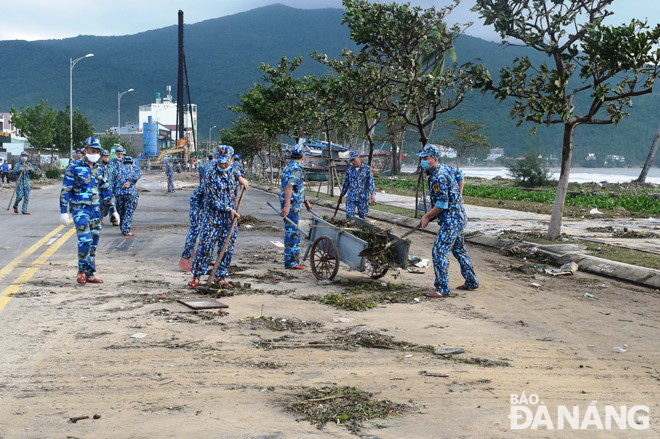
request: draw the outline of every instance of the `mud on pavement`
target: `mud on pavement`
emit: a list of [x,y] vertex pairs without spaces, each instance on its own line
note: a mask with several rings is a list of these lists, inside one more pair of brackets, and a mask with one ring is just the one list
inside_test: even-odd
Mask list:
[[[190,275],[177,270],[186,227],[141,226],[137,217],[133,246],[126,250],[112,231],[104,232],[97,262],[105,284],[76,287],[72,253],[51,260],[13,300],[12,312],[3,311],[0,338],[4,341],[0,362],[0,437],[253,438],[359,437],[386,438],[465,437],[510,437],[510,394],[537,394],[547,407],[578,405],[585,410],[593,400],[604,405],[649,405],[651,412],[650,438],[660,433],[655,413],[659,410],[660,309],[656,292],[580,273],[560,278],[547,276],[532,267],[520,268],[528,261],[470,247],[482,288],[447,300],[426,300],[422,294],[433,285],[432,266],[421,270],[423,274],[395,270],[377,282],[342,265],[334,282],[321,286],[309,271],[284,271],[281,250],[270,242],[283,240],[277,220],[245,223],[238,236],[233,270],[241,288],[216,297],[230,308],[195,312],[176,301],[197,293],[185,287]],[[410,254],[430,258],[432,236],[412,235]],[[462,282],[454,259],[449,270],[453,287]],[[537,437],[566,437],[563,431],[543,430]],[[463,354],[436,355],[438,349],[463,348]],[[166,224],[185,224],[185,219],[176,217]],[[612,348],[626,344],[628,352],[614,352]],[[357,297],[368,306],[353,306]],[[69,418],[89,416],[72,424]],[[120,260],[121,269],[109,269]],[[593,431],[583,437],[598,437]]]

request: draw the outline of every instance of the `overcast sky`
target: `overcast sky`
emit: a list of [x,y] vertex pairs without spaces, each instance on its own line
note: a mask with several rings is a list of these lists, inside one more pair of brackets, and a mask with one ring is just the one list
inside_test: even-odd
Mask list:
[[[328,7],[341,7],[341,0],[190,0],[183,1],[168,0],[4,0],[0,5],[2,20],[0,27],[0,40],[22,39],[26,40],[55,39],[84,35],[120,35],[131,34],[176,24],[178,9],[184,9],[186,24],[232,14],[275,3],[281,3],[294,7],[310,9]],[[648,19],[650,24],[657,24],[660,17],[660,0],[616,0],[611,8],[615,12],[614,23],[628,22],[634,18]],[[460,6],[453,12],[448,21],[462,23],[471,21],[475,24],[468,30],[468,34],[491,40],[500,40],[492,30],[480,25],[477,15],[469,11],[475,0],[463,0]],[[449,4],[451,0],[413,0],[412,3],[424,6],[434,5],[441,6]]]

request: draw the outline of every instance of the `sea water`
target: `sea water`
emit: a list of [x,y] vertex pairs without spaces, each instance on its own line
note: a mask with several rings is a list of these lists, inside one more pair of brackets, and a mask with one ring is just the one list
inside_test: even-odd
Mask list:
[[[584,168],[576,167],[571,169],[569,181],[579,183],[597,182],[620,183],[626,183],[636,179],[641,172],[641,168]],[[506,167],[460,167],[467,177],[477,177],[491,179],[496,177],[511,178]],[[648,183],[660,184],[660,168],[651,168],[647,176],[646,181]],[[559,179],[560,168],[551,168],[552,179]],[[415,168],[411,167],[403,167],[402,172],[407,173],[411,173],[415,172]]]

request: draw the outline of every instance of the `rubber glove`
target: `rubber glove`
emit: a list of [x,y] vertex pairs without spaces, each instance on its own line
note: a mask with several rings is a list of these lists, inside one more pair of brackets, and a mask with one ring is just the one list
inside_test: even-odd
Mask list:
[[115,211],[112,215],[112,219],[116,222],[119,223],[120,221],[120,217],[118,213],[116,212]]
[[65,226],[67,226],[70,222],[70,218],[68,213],[62,213],[60,219],[61,224]]

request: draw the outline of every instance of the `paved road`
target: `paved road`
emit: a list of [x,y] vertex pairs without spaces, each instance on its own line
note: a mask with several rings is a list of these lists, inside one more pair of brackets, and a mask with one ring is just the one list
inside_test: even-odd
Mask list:
[[[28,274],[34,274],[44,264],[52,260],[70,263],[71,271],[62,273],[65,277],[76,276],[76,239],[72,225],[63,228],[59,223],[59,184],[32,190],[29,216],[17,215],[10,211],[0,210],[0,221],[3,233],[0,244],[0,295],[9,288],[4,295],[17,292],[21,285],[29,281]],[[139,184],[140,200],[134,219],[134,238],[122,237],[118,227],[113,227],[106,221],[101,233],[98,255],[120,258],[126,252],[136,253],[145,257],[158,256],[175,265],[182,250],[184,242],[181,236],[171,237],[172,228],[188,228],[189,196],[196,182],[192,175],[187,177],[184,182],[178,181],[179,191],[167,194],[164,176],[159,173],[145,175]],[[277,214],[265,204],[267,200],[277,207],[278,203],[276,196],[257,190],[250,190],[246,196],[241,213],[252,215],[274,223],[278,222]],[[115,266],[109,267],[98,264],[98,275],[102,278],[105,271],[119,269]],[[328,213],[328,209],[317,207],[321,214]],[[129,271],[132,267],[119,267]],[[6,197],[9,191],[1,192]],[[32,269],[27,273],[23,274],[26,269]]]

